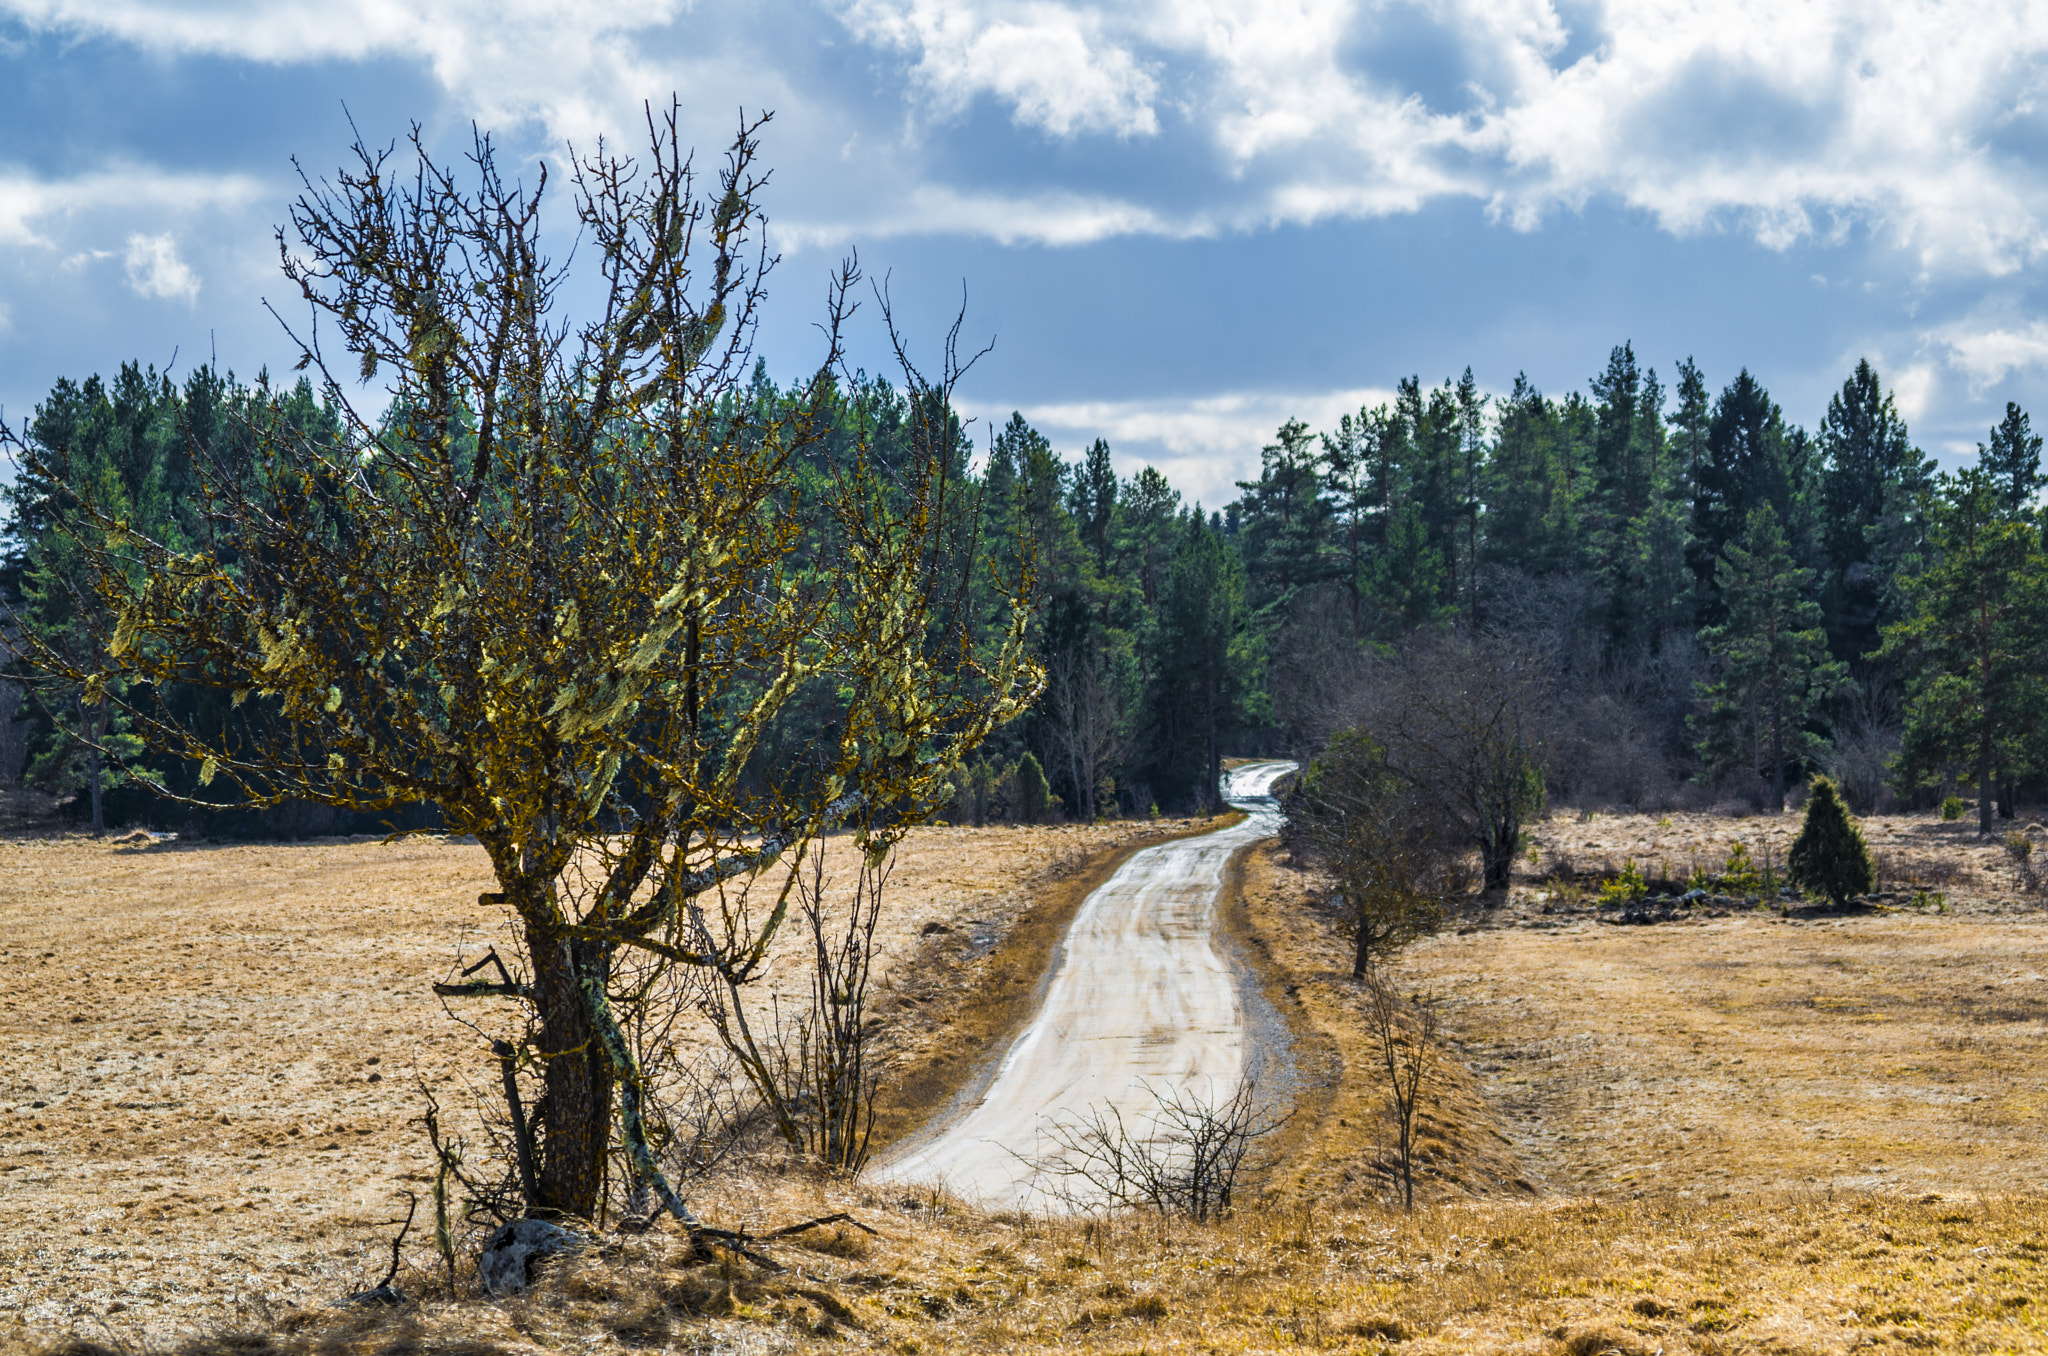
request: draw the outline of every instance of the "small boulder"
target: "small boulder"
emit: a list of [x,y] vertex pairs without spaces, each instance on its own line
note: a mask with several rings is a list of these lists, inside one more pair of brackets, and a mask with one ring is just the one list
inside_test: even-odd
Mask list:
[[480,1274],[488,1291],[496,1296],[522,1292],[532,1283],[534,1263],[547,1257],[580,1250],[588,1245],[589,1239],[547,1221],[524,1218],[501,1226],[485,1244],[479,1259]]

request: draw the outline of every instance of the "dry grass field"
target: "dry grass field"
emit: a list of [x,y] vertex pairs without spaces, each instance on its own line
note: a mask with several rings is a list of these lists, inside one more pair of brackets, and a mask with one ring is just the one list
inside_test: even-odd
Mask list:
[[[0,839],[0,1323],[52,1329],[115,1314],[140,1325],[213,1320],[247,1297],[306,1303],[361,1288],[396,1212],[433,1162],[417,1125],[423,1084],[457,1106],[488,1069],[479,1036],[447,1018],[429,986],[503,937],[504,913],[476,902],[492,885],[482,848],[438,839],[223,846],[114,844],[75,836]],[[975,924],[997,927],[1034,900],[1027,883],[1161,830],[1153,825],[919,830],[901,848],[879,952],[884,986],[900,958],[953,967],[969,959],[928,945],[922,930],[934,922],[963,934],[971,953]],[[786,961],[771,980],[801,990],[803,970]],[[835,863],[851,871],[850,845],[835,839]]]
[[[878,1192],[768,1162],[708,1185],[695,1201],[722,1224],[758,1230],[845,1209],[878,1233],[834,1226],[773,1247],[778,1273],[658,1229],[556,1270],[530,1295],[502,1302],[442,1296],[429,1247],[410,1245],[400,1284],[424,1304],[349,1318],[321,1305],[378,1278],[402,1195],[424,1178],[417,1083],[457,1088],[477,1070],[472,1036],[443,1017],[425,987],[495,935],[479,850],[437,841],[140,850],[65,838],[0,842],[0,1349],[49,1350],[67,1331],[108,1349],[224,1349],[248,1351],[977,1350],[1652,1353],[2048,1350],[2048,925],[1998,849],[1926,818],[1868,823],[1893,889],[1940,888],[1943,910],[1888,908],[1836,919],[1732,907],[1631,927],[1592,906],[1596,876],[1633,858],[1651,875],[1717,867],[1736,838],[1780,862],[1798,819],[1553,818],[1506,904],[1468,914],[1401,962],[1401,983],[1436,999],[1445,1021],[1420,1141],[1424,1191],[1412,1218],[1391,1209],[1386,1124],[1337,920],[1318,904],[1320,884],[1271,848],[1246,854],[1229,918],[1242,950],[1291,1026],[1298,1102],[1254,1200],[1223,1226],[984,1215],[938,1196]],[[890,947],[903,1074],[943,1093],[959,1071],[935,1073],[951,1021],[1015,991],[1047,898],[1099,871],[1134,830],[931,830],[912,837],[897,869]]]

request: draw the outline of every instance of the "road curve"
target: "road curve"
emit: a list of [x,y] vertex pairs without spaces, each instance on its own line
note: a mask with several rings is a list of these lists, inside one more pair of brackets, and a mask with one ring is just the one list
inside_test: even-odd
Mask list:
[[1011,1047],[977,1103],[901,1144],[865,1174],[868,1181],[935,1185],[993,1208],[1049,1204],[1031,1161],[1053,1151],[1046,1126],[1114,1105],[1131,1126],[1147,1124],[1155,1108],[1154,1093],[1221,1099],[1234,1089],[1254,1054],[1236,974],[1212,937],[1225,867],[1236,850],[1278,832],[1280,818],[1270,787],[1296,765],[1276,760],[1239,767],[1228,777],[1226,799],[1248,814],[1237,826],[1140,850],[1084,901],[1070,927],[1040,1009]]

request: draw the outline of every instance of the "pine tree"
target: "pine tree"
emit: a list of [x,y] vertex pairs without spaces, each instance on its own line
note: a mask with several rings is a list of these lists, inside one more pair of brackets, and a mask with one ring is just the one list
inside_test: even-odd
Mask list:
[[1814,572],[1796,566],[1774,510],[1767,502],[1751,510],[1742,539],[1726,546],[1715,578],[1729,618],[1725,625],[1703,629],[1700,639],[1719,664],[1719,674],[1700,689],[1710,708],[1700,752],[1709,766],[1748,762],[1772,782],[1779,811],[1783,808],[1788,768],[1806,757],[1814,741],[1805,728],[1812,709],[1841,686],[1845,667],[1828,658],[1819,605],[1809,598]]
[[1126,483],[1121,495],[1123,540],[1122,554],[1135,571],[1144,607],[1149,609],[1157,605],[1160,588],[1173,550],[1175,527],[1179,517],[1180,497],[1161,472],[1148,465]]
[[1119,487],[1112,460],[1109,443],[1098,437],[1090,446],[1074,483],[1075,513],[1084,543],[1095,553],[1099,569],[1106,574],[1109,568],[1112,533]]
[[1149,667],[1151,673],[1149,731],[1154,770],[1164,785],[1173,786],[1205,810],[1217,804],[1223,737],[1233,730],[1265,718],[1264,647],[1250,620],[1242,561],[1216,525],[1204,519],[1199,504],[1182,519],[1178,541],[1162,592]]
[[1906,619],[1886,630],[1882,656],[1902,660],[1910,671],[1904,740],[1897,764],[1901,789],[1949,784],[1959,770],[1969,768],[1979,792],[1979,830],[1992,833],[1996,780],[2019,775],[2048,707],[2048,562],[2036,527],[2007,513],[2009,484],[1974,466],[1942,478],[1934,505],[1927,563],[1902,583],[1911,607]]
[[1727,544],[1740,539],[1753,508],[1770,504],[1796,564],[1810,564],[1813,517],[1809,479],[1809,447],[1803,431],[1786,428],[1779,407],[1746,368],[1719,396],[1706,431],[1704,455],[1694,479],[1693,544],[1689,553],[1700,588],[1700,622],[1717,626],[1727,619],[1727,609],[1717,583],[1719,563]]
[[1891,395],[1867,360],[1861,360],[1830,403],[1815,444],[1822,459],[1821,493],[1825,522],[1822,536],[1828,559],[1823,601],[1832,652],[1845,662],[1860,659],[1880,644],[1882,626],[1898,619],[1886,613],[1889,596],[1883,558],[1893,533],[1886,518],[1925,489],[1932,466],[1912,447]]
[[1866,842],[1832,780],[1818,775],[1812,781],[1802,829],[1789,850],[1787,865],[1792,880],[1803,888],[1826,896],[1838,908],[1851,898],[1868,892],[1874,885],[1875,873]]
[[1997,488],[1998,501],[2007,514],[2017,516],[2032,506],[2043,485],[2040,463],[2043,439],[2031,433],[2029,417],[2016,403],[2008,402],[2003,420],[1991,430],[1989,445],[1979,444],[1978,467],[1991,477]]
[[1236,483],[1243,494],[1234,505],[1242,534],[1241,548],[1252,589],[1251,606],[1262,611],[1291,600],[1294,593],[1328,576],[1323,556],[1332,506],[1324,494],[1316,435],[1300,420],[1289,420],[1279,428],[1274,441],[1261,448],[1261,474],[1257,481]]

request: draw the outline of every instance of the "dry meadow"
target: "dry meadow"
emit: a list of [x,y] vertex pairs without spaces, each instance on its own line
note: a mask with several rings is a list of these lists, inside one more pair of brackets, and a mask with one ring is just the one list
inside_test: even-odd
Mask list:
[[[1318,880],[1269,847],[1241,858],[1228,918],[1240,950],[1289,1030],[1294,1109],[1237,1216],[1221,1226],[984,1214],[934,1193],[879,1193],[765,1157],[701,1188],[695,1202],[720,1224],[757,1231],[843,1210],[876,1233],[834,1224],[769,1247],[778,1271],[665,1230],[620,1237],[512,1301],[452,1294],[416,1233],[399,1284],[423,1301],[398,1312],[344,1315],[327,1304],[378,1279],[406,1189],[421,1189],[430,1160],[415,1124],[424,1087],[456,1105],[483,1073],[475,1035],[445,1017],[427,987],[500,936],[480,849],[440,840],[145,848],[47,836],[0,843],[0,1348],[293,1351],[776,1350],[1338,1350],[1677,1353],[2047,1349],[2048,921],[1997,846],[1925,817],[1868,822],[1891,902],[1842,917],[1738,903],[1630,925],[1595,903],[1598,880],[1632,858],[1651,876],[1719,866],[1739,837],[1753,856],[1782,859],[1797,817],[1553,818],[1507,901],[1467,913],[1402,961],[1401,983],[1436,1000],[1445,1022],[1421,1129],[1422,1201],[1412,1217],[1391,1208],[1387,1123],[1339,927]],[[1089,829],[924,829],[901,851],[886,945],[898,1121],[952,1093],[997,1048],[1072,900],[1153,825]]]

